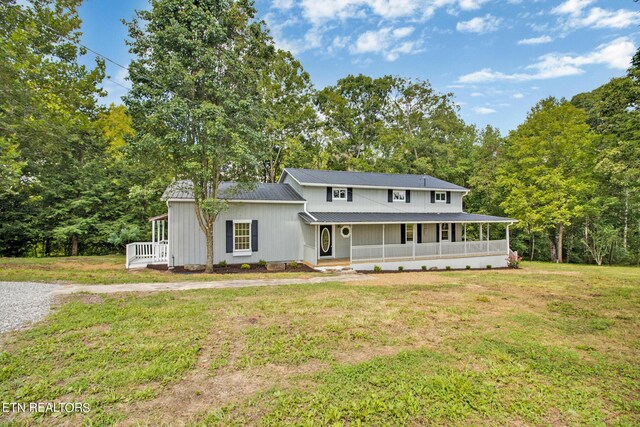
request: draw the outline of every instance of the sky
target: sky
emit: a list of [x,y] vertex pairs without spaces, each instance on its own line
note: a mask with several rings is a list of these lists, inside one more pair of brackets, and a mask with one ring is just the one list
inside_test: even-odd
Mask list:
[[[498,127],[505,135],[525,120],[527,112],[541,99],[550,96],[570,98],[578,93],[592,90],[613,78],[624,74],[640,41],[640,3],[629,0],[263,0],[256,0],[257,16],[266,22],[278,47],[291,51],[309,73],[316,88],[320,89],[349,74],[365,74],[375,77],[388,74],[426,80],[440,93],[452,93],[464,120],[482,127],[488,124]],[[125,42],[128,34],[120,19],[131,20],[135,10],[149,7],[147,0],[86,0],[80,9],[84,44],[125,67],[132,59]],[[119,103],[129,84],[126,70],[107,62],[108,79],[103,84],[109,95],[102,101]],[[93,57],[88,55],[83,60],[92,64]]]

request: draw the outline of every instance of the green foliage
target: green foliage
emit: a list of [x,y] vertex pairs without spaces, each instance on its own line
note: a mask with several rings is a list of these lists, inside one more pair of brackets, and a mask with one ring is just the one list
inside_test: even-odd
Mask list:
[[375,265],[373,269],[375,273],[376,272],[379,272],[383,269],[380,266],[376,265]]
[[445,269],[447,270],[451,270],[451,266],[446,266]]
[[465,269],[466,268],[468,270],[472,269],[471,268],[471,266],[470,265],[466,265]]
[[422,265],[421,267],[422,271],[427,271],[427,267],[426,265]]
[[227,266],[227,262],[223,260],[224,261],[220,261],[217,263],[217,267],[222,268],[228,267]]
[[486,264],[486,269],[492,269],[492,265],[488,264],[487,266]]
[[398,271],[402,272],[403,270],[404,272],[404,266],[398,266]]
[[251,268],[250,265],[245,263],[246,264],[242,264],[240,268],[243,270],[249,270]]
[[297,262],[293,261],[288,263],[288,267],[291,269],[296,269],[300,268],[300,266]]
[[261,259],[261,260],[258,261],[257,265],[261,267],[266,267],[267,263],[266,261]]

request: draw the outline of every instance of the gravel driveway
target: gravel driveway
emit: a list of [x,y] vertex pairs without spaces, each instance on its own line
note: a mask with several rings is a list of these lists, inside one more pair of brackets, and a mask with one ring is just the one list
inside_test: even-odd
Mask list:
[[19,282],[0,282],[0,333],[6,332],[14,329],[18,329],[32,322],[39,321],[48,314],[53,297],[52,292],[58,288],[58,285],[37,283]]

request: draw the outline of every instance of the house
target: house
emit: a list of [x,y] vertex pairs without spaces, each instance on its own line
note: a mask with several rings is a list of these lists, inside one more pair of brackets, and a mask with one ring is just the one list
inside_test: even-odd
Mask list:
[[[217,217],[214,234],[214,263],[224,261],[229,264],[268,262],[303,262],[312,267],[335,266],[351,267],[356,270],[372,270],[376,265],[388,270],[425,268],[506,267],[509,250],[509,225],[515,223],[514,219],[463,212],[463,200],[469,189],[426,175],[392,174],[286,168],[278,183],[260,183],[249,191],[240,192],[228,198],[229,208]],[[153,263],[164,263],[171,267],[206,264],[205,237],[198,224],[190,182],[178,181],[169,186],[163,196],[168,208],[167,214],[152,219],[153,242],[130,244],[127,248],[127,268]],[[234,185],[225,182],[220,188],[221,195]]]

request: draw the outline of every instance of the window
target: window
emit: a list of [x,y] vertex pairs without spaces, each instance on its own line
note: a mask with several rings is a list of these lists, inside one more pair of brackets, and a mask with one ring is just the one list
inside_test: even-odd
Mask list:
[[342,237],[347,238],[351,236],[351,227],[349,226],[343,226],[340,230]]
[[393,193],[393,202],[405,202],[406,198],[406,192],[403,190],[394,190]]
[[441,224],[441,240],[444,241],[448,241],[449,239],[449,225],[448,223],[445,223]]
[[406,230],[405,234],[406,238],[406,242],[413,242],[414,238],[414,224],[406,224]]
[[335,200],[347,200],[347,189],[345,188],[334,188],[333,191],[333,195],[332,199]]
[[436,192],[435,195],[435,201],[438,202],[446,202],[446,192]]
[[234,245],[233,247],[234,255],[251,255],[251,221],[234,221],[234,234],[233,239]]

